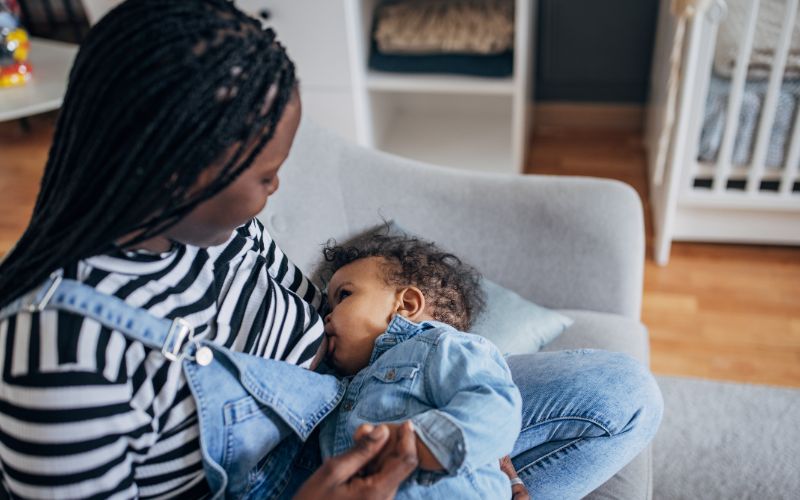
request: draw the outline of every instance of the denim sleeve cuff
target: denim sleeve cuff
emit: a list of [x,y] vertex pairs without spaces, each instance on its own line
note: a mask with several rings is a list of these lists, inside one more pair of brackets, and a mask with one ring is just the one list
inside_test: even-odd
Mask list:
[[464,463],[466,455],[466,449],[463,430],[446,414],[438,410],[430,410],[410,418],[414,424],[416,434],[429,449],[448,474],[455,475]]

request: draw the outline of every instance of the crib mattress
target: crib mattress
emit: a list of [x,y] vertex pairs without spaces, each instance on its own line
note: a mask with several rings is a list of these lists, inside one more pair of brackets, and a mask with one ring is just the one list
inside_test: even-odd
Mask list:
[[[712,72],[698,154],[698,159],[703,162],[716,163],[724,132],[728,108],[728,99],[731,87],[731,80]],[[767,90],[768,80],[748,80],[745,85],[737,130],[732,155],[732,165],[737,166],[748,166],[751,162],[759,125],[759,121]],[[765,162],[765,167],[771,169],[782,169],[789,146],[795,114],[800,96],[800,79],[786,79],[781,86],[774,121],[769,140]]]

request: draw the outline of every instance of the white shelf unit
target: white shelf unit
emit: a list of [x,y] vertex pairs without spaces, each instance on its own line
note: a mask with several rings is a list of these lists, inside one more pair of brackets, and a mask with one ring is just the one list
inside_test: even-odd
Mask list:
[[[303,116],[309,117],[321,125],[352,141],[357,141],[351,78],[351,67],[345,23],[345,7],[347,0],[233,0],[237,7],[251,16],[261,21],[263,25],[274,28],[280,41],[287,47],[287,52],[295,64],[300,84],[300,91],[303,104]],[[122,0],[81,0],[91,22],[95,22]]]
[[422,161],[464,169],[508,173],[520,173],[524,170],[525,152],[530,124],[530,107],[532,64],[531,40],[536,6],[535,0],[515,0],[515,32],[513,70],[512,76],[504,78],[480,77],[440,74],[408,74],[377,71],[368,67],[373,14],[381,0],[344,0],[351,68],[357,140],[362,145]]

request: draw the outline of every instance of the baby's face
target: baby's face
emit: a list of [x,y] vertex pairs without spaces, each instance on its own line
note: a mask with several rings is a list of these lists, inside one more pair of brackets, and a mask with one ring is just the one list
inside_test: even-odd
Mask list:
[[333,276],[328,286],[328,296],[332,311],[325,319],[325,332],[328,337],[328,361],[343,375],[354,375],[368,364],[376,338],[385,331],[399,304],[399,288],[386,283],[382,266],[386,261],[379,257],[370,257],[355,261],[339,269]]

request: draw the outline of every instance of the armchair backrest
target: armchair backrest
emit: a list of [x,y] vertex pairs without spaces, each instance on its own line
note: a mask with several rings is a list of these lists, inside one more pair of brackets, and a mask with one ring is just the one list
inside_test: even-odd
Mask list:
[[332,237],[340,241],[392,218],[408,230],[431,239],[479,268],[487,277],[540,304],[551,308],[580,309],[616,313],[639,319],[641,300],[644,251],[643,219],[640,201],[634,189],[620,182],[590,178],[487,174],[438,167],[355,146],[304,119],[291,153],[281,172],[281,185],[260,217],[288,256],[307,273],[320,262],[322,244]]

